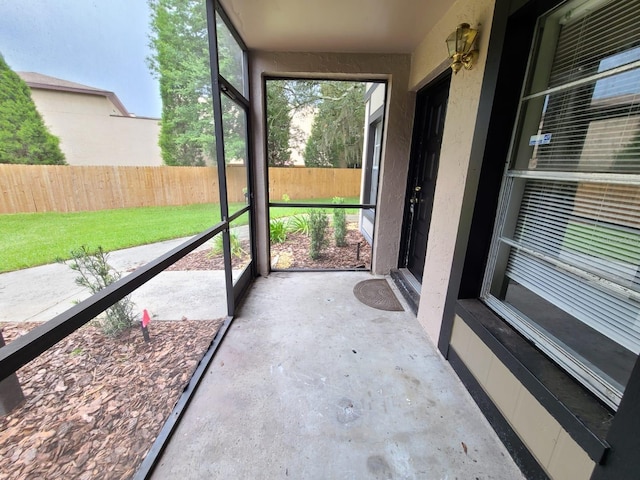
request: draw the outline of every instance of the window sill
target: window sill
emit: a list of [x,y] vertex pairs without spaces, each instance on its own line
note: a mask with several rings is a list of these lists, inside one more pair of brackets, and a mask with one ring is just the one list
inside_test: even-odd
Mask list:
[[605,439],[614,415],[589,392],[540,352],[480,301],[475,299],[458,300],[456,307],[456,312],[522,384],[556,420],[596,463],[601,463],[609,447]]

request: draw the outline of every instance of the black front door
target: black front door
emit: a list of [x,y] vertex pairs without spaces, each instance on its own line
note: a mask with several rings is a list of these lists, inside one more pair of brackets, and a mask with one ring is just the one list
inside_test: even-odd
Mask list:
[[427,245],[440,153],[450,81],[450,75],[448,71],[445,77],[426,87],[418,93],[416,101],[416,112],[407,189],[407,205],[403,233],[404,255],[401,262],[415,277],[418,281],[422,282]]

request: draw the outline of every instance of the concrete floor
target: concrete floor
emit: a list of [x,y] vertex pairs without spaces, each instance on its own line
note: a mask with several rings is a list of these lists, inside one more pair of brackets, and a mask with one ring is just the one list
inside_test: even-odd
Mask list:
[[256,281],[220,347],[208,371],[153,474],[153,479],[270,479],[277,478],[308,479],[522,479],[522,475],[446,361],[436,351],[412,313],[379,311],[360,303],[351,293],[356,282],[374,277],[364,272],[323,273],[276,273]]

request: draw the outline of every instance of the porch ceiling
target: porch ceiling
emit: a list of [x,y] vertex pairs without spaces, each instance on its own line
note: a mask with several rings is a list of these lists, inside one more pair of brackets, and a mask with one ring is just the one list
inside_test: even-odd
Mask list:
[[249,49],[272,51],[373,53],[411,53],[428,32],[450,7],[453,2],[445,0],[284,0],[221,0],[222,5],[247,45]]

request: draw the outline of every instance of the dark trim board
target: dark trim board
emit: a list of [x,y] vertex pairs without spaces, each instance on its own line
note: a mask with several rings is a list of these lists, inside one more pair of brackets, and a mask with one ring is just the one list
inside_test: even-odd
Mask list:
[[593,480],[637,480],[640,476],[640,362],[640,357],[636,362],[612,425],[607,436],[607,440],[611,448],[603,464],[597,465],[591,478]]
[[448,359],[454,370],[508,451],[515,463],[528,480],[549,480],[548,476],[521,440],[508,423],[455,351],[454,347],[450,346]]
[[609,448],[609,444],[605,440],[614,415],[589,392],[533,346],[517,332],[509,326],[479,300],[462,300],[458,302],[456,312],[459,316],[509,370],[589,456],[597,464],[602,462]]

